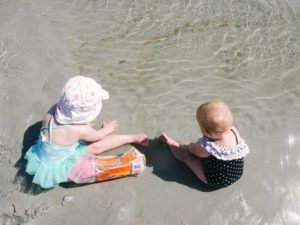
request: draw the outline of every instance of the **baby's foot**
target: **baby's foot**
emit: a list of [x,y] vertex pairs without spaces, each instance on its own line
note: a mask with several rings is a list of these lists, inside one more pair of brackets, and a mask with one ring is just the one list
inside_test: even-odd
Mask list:
[[136,134],[138,135],[134,135],[133,139],[133,143],[142,145],[143,146],[148,146],[148,142],[149,140],[147,136],[148,135],[142,134]]
[[181,161],[184,162],[185,159],[187,155],[187,151],[183,151],[182,152],[181,147],[178,142],[177,142],[168,136],[164,133],[162,133],[159,137],[159,141],[160,141],[167,144],[170,149],[175,157],[176,158]]
[[163,133],[159,135],[159,141],[160,141],[170,146],[171,145],[175,146],[179,146],[179,143],[174,140],[168,136],[164,133]]

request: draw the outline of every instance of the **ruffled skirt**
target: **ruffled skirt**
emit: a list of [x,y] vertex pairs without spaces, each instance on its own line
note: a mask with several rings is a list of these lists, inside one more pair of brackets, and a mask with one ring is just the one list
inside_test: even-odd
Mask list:
[[76,183],[92,183],[92,182],[108,180],[131,175],[136,176],[142,172],[143,172],[146,164],[145,156],[133,147],[127,151],[121,156],[87,156],[85,149],[85,144],[80,143],[75,151],[65,159],[58,162],[42,162],[38,156],[38,145],[32,146],[26,154],[24,158],[28,160],[26,170],[27,174],[33,175],[33,183],[39,184],[42,188],[49,188],[54,187],[63,182],[72,181]]
[[66,158],[60,161],[51,162],[47,162],[43,161],[39,158],[38,149],[39,144],[38,143],[32,146],[26,153],[25,158],[27,160],[26,171],[28,174],[33,175],[33,183],[39,184],[41,187],[46,188],[55,187],[60,183],[69,181],[69,175],[72,168],[75,163],[82,157],[86,155],[85,147],[84,143],[80,142],[76,148],[76,150]]

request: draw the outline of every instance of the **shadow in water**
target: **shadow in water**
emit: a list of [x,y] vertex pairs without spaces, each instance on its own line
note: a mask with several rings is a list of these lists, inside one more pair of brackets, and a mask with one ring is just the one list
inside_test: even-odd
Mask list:
[[38,139],[40,131],[40,129],[42,125],[42,121],[39,121],[29,127],[25,132],[23,138],[21,155],[19,159],[14,166],[19,169],[18,170],[18,171],[14,178],[13,182],[20,185],[20,191],[27,193],[29,193],[35,195],[45,192],[50,189],[44,189],[40,187],[40,186],[33,183],[32,182],[32,178],[34,177],[29,175],[25,172],[26,168],[26,162],[27,162],[24,158],[25,155],[32,145],[35,144]]
[[138,145],[134,146],[145,155],[147,160],[147,166],[153,167],[153,174],[157,176],[166,181],[177,182],[181,184],[185,185],[191,188],[196,189],[200,191],[207,192],[214,191],[205,184],[198,179],[196,177],[188,167],[174,157],[168,147],[164,144],[160,142],[156,138],[149,140],[149,146],[145,147]]
[[[212,191],[203,182],[199,181],[189,168],[179,161],[175,159],[171,152],[166,145],[159,142],[157,138],[149,141],[149,146],[145,147],[138,145],[134,145],[138,150],[145,154],[147,161],[147,166],[153,167],[153,174],[159,177],[164,180],[169,181],[176,182],[204,192]],[[47,191],[52,189],[44,189],[37,185],[31,182],[33,177],[29,175],[25,172],[26,168],[26,161],[24,157],[26,153],[30,148],[38,139],[42,122],[40,121],[31,126],[25,131],[23,139],[22,152],[19,160],[16,162],[15,167],[18,168],[18,171],[14,178],[13,182],[20,185],[20,191],[31,194],[36,195]],[[59,185],[65,188],[74,188],[84,186],[89,184],[63,183]]]
[[[112,182],[118,179],[122,179],[125,177],[118,177],[110,180],[98,181],[97,181],[89,183],[80,183],[82,184],[72,182],[68,182],[60,183],[59,186],[62,187],[66,189],[71,189],[75,188],[74,189],[90,185],[95,185],[96,183],[96,185],[100,183]],[[127,175],[126,177],[128,177]]]

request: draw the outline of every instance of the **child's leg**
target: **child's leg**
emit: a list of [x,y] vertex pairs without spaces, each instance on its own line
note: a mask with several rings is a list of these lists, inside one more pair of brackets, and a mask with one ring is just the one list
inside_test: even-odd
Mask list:
[[132,147],[121,156],[102,156],[104,157],[96,156],[86,156],[79,158],[77,162],[73,166],[70,172],[69,177],[70,180],[76,183],[91,183],[96,181],[100,181],[109,180],[117,178],[131,175],[136,176],[144,171],[145,166],[146,162],[145,156],[133,147]]
[[166,143],[175,157],[177,159],[182,162],[185,162],[187,157],[188,157],[189,152],[188,152],[181,147],[179,143],[169,137],[165,134],[164,133],[159,136],[159,140],[164,143]]
[[118,147],[122,145],[132,143],[144,145],[146,146],[148,143],[148,139],[146,135],[142,134],[138,134],[136,135],[109,135],[100,140],[96,142],[91,143],[87,145],[87,152],[90,154],[96,155],[108,150]]
[[132,175],[136,176],[144,170],[145,166],[145,156],[135,149],[133,148],[124,153],[121,157],[97,157],[95,160],[96,177],[96,181],[100,181],[109,180],[130,175]]
[[201,162],[199,158],[195,156],[190,153],[177,142],[169,137],[165,134],[161,134],[159,137],[159,140],[167,144],[175,157],[176,158],[180,161],[184,163],[191,169],[198,179],[204,182],[205,183],[207,183],[205,176],[204,170]]
[[193,172],[197,177],[200,180],[207,184],[207,182],[204,171],[202,164],[199,158],[195,156],[190,153],[187,154],[189,154],[188,158],[187,156],[184,163],[193,171]]

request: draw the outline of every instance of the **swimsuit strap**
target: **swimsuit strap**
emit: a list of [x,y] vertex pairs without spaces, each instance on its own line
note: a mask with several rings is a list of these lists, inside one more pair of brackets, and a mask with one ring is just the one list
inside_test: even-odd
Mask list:
[[44,129],[48,129],[48,127],[41,127],[41,131],[46,130]]
[[52,122],[51,124],[53,116],[51,114],[50,120],[49,118],[48,129],[48,140],[51,144],[52,130]]
[[230,129],[233,133],[235,137],[236,141],[237,145],[238,143],[238,138],[236,132],[232,129]]
[[[68,127],[72,125],[70,124],[53,124],[52,127],[52,129],[58,129]],[[54,112],[52,115],[51,113],[51,118],[54,118],[55,120]]]
[[58,129],[67,127],[71,126],[70,124],[58,125],[53,124],[53,123],[52,121],[54,117],[52,113],[51,115],[51,119],[50,117],[48,128],[49,126],[49,133],[48,131],[49,135],[49,141],[51,144],[52,130],[54,129]]

